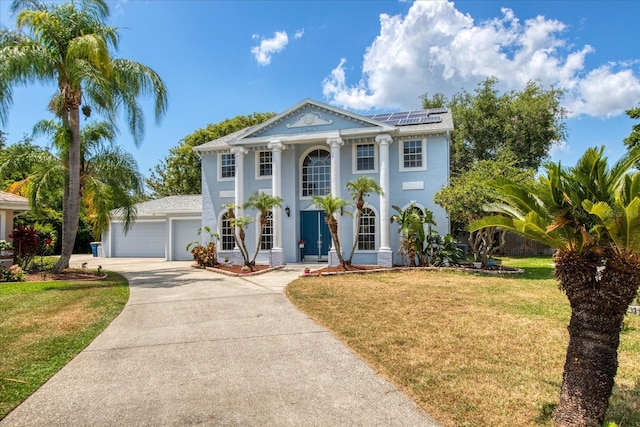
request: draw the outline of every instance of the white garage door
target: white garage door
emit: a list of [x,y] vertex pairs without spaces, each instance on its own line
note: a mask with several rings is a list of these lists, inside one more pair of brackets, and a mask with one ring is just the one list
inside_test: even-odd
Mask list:
[[165,257],[165,221],[158,221],[148,222],[138,221],[132,227],[125,236],[123,232],[123,227],[121,223],[113,223],[112,236],[113,249],[112,254],[113,257]]
[[[200,237],[197,232],[201,226],[201,219],[191,219],[187,220],[172,220],[173,230],[173,260],[193,260],[191,252],[186,250],[186,246],[190,243],[195,241],[200,242]],[[192,245],[190,249],[194,246]]]

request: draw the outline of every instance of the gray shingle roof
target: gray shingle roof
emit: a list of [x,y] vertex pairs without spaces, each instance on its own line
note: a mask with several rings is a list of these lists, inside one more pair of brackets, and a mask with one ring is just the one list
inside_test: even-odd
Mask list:
[[24,197],[10,193],[2,191],[0,191],[0,209],[25,210],[29,209],[28,199]]
[[136,206],[138,215],[157,215],[171,213],[202,213],[202,195],[175,195],[140,203]]

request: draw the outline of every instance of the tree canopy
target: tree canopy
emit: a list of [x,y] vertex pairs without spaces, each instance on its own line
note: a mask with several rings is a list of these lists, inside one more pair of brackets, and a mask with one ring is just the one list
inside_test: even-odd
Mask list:
[[510,153],[516,161],[516,167],[537,169],[548,156],[549,149],[555,142],[563,140],[566,136],[566,111],[560,104],[563,92],[557,89],[545,90],[539,83],[531,81],[522,91],[512,91],[500,94],[496,88],[499,82],[496,78],[487,78],[471,93],[464,91],[457,93],[450,100],[438,92],[431,97],[427,94],[422,95],[423,107],[430,108],[446,106],[451,109],[455,127],[451,137],[451,175],[456,176],[471,168],[476,160],[496,160],[501,154]]
[[231,119],[227,119],[217,124],[210,124],[203,129],[199,129],[183,138],[176,147],[171,148],[167,157],[154,167],[146,183],[152,193],[152,197],[162,197],[172,195],[201,194],[201,163],[193,148],[204,143],[217,139],[250,126],[262,123],[275,115],[274,113],[254,113],[246,116],[237,116]]
[[[640,123],[637,123],[632,126],[632,131],[630,135],[624,139],[624,142],[630,149],[637,146],[640,146]],[[630,119],[640,119],[640,106],[632,109],[626,110],[626,113]]]
[[140,144],[144,133],[144,115],[138,98],[149,96],[153,100],[156,122],[166,112],[168,95],[164,83],[156,72],[143,64],[112,56],[118,47],[119,34],[117,29],[108,25],[109,9],[105,0],[89,0],[55,3],[33,0],[12,0],[11,9],[17,13],[16,24],[18,31],[0,30],[0,122],[6,121],[14,87],[38,82],[55,85],[55,91],[48,106],[50,110],[62,123],[69,135],[68,153],[62,156],[66,162],[67,176],[63,184],[63,222],[61,255],[53,270],[59,272],[68,267],[78,228],[81,191],[81,156],[80,111],[88,118],[94,110],[102,115],[112,125],[123,109],[128,126],[136,144]]

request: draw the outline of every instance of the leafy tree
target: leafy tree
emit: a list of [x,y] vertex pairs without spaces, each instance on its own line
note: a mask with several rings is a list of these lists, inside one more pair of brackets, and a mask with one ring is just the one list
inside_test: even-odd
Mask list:
[[[470,168],[459,175],[451,178],[449,184],[436,194],[434,200],[447,211],[456,234],[463,232],[469,223],[488,215],[485,210],[485,206],[494,201],[496,196],[493,181],[499,178],[505,178],[524,183],[532,183],[535,171],[531,169],[522,169],[518,167],[515,160],[509,156],[503,156],[494,160],[478,160],[473,163]],[[496,243],[496,235],[499,231],[497,227],[486,227],[469,233],[469,245],[475,259],[486,266],[488,260],[501,245]]]
[[493,160],[508,152],[517,160],[516,167],[537,169],[548,154],[549,149],[553,143],[564,139],[566,135],[566,126],[563,121],[566,117],[566,111],[560,104],[563,92],[556,89],[544,90],[537,82],[529,82],[523,91],[511,91],[500,95],[497,90],[498,80],[494,78],[486,78],[473,93],[463,91],[454,95],[448,102],[443,94],[436,94],[430,99],[427,93],[422,97],[424,109],[439,106],[448,106],[452,111],[455,128],[451,136],[451,172],[454,177],[467,170],[477,160]]
[[254,265],[261,245],[262,236],[265,228],[268,222],[268,213],[277,207],[281,207],[283,200],[280,196],[273,196],[260,192],[254,192],[249,198],[243,207],[247,208],[251,208],[260,212],[260,223],[258,237],[257,235],[256,248],[250,264]]
[[500,227],[513,231],[557,249],[555,256],[555,276],[571,305],[571,317],[568,329],[569,339],[559,403],[554,412],[555,426],[584,426],[601,425],[604,420],[618,365],[617,352],[623,319],[640,286],[640,172],[630,170],[640,158],[640,147],[635,148],[610,167],[602,149],[589,148],[578,161],[575,167],[565,168],[559,163],[549,163],[535,187],[530,188],[515,180],[502,180],[495,183],[499,200],[488,208],[496,214],[473,222],[470,226],[472,231],[487,227]]
[[336,218],[337,213],[343,208],[348,205],[347,201],[339,197],[335,197],[330,194],[322,196],[317,195],[312,197],[312,203],[325,212],[325,222],[327,223],[329,230],[340,264],[346,269],[347,267],[345,260],[343,256],[338,231],[338,222]]
[[[127,230],[135,219],[135,204],[143,197],[142,178],[138,171],[136,160],[128,153],[112,144],[116,133],[109,123],[97,122],[85,126],[81,132],[81,156],[80,185],[81,199],[93,229],[94,238],[99,239],[103,230],[109,225],[109,211],[117,208]],[[40,121],[35,128],[35,134],[46,134],[51,136],[52,142],[49,150],[29,144],[10,145],[11,156],[3,156],[0,165],[0,175],[16,173],[27,171],[26,176],[9,187],[9,191],[23,194],[28,197],[34,213],[39,215],[45,208],[51,208],[60,197],[64,183],[68,175],[68,147],[70,143],[68,130],[61,124],[53,121]]]
[[372,193],[379,194],[383,194],[383,190],[374,178],[362,176],[346,184],[346,188],[350,191],[351,196],[355,203],[356,213],[356,231],[353,243],[349,257],[345,262],[350,265],[358,243],[358,239],[360,231],[360,220],[365,203],[364,198],[369,196]]
[[75,1],[62,4],[42,2],[35,0],[13,0],[11,10],[17,13],[17,27],[28,32],[18,32],[3,30],[0,34],[0,120],[6,121],[8,108],[11,103],[13,86],[39,81],[45,83],[55,83],[58,90],[52,98],[49,107],[69,131],[68,172],[63,191],[63,212],[62,253],[53,270],[58,273],[68,266],[78,228],[81,191],[80,177],[81,161],[80,112],[88,117],[93,109],[104,114],[110,123],[115,123],[119,108],[124,108],[130,130],[137,145],[141,142],[144,131],[144,117],[137,99],[142,95],[149,95],[154,98],[156,121],[163,115],[167,105],[167,93],[163,82],[153,70],[137,62],[113,57],[110,48],[116,51],[119,39],[118,30],[105,24],[109,11],[105,0],[89,0]]
[[200,129],[185,137],[180,141],[179,145],[170,149],[168,156],[158,164],[154,168],[146,182],[147,186],[151,189],[153,197],[163,197],[171,195],[201,194],[201,164],[200,159],[192,149],[197,146],[263,122],[274,116],[274,113],[254,113],[246,116],[237,116],[231,119],[227,119],[217,124],[209,124],[205,129]]
[[[632,148],[640,145],[640,123],[637,123],[632,126],[632,132],[628,137],[624,139],[624,143],[631,149]],[[640,106],[632,109],[626,110],[626,113],[630,119],[640,119]]]

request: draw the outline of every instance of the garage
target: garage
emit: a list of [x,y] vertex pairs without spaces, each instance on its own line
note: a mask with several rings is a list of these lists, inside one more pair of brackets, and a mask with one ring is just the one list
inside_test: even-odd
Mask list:
[[123,223],[112,223],[112,241],[113,245],[112,254],[113,257],[165,257],[165,220],[156,220],[154,221],[137,221],[125,235],[123,231]]
[[198,231],[201,227],[202,207],[202,195],[190,195],[188,196],[171,196],[140,203],[136,206],[137,217],[135,221],[127,233],[123,233],[123,222],[118,216],[119,210],[113,211],[108,231],[103,233],[102,248],[102,257],[124,257],[163,258],[167,260],[191,260],[192,256],[185,248],[190,242],[199,241]]
[[200,237],[197,233],[201,226],[201,219],[171,219],[172,229],[172,233],[173,237],[172,242],[172,260],[192,260],[193,258],[191,252],[186,250],[188,244],[195,241],[200,242]]

